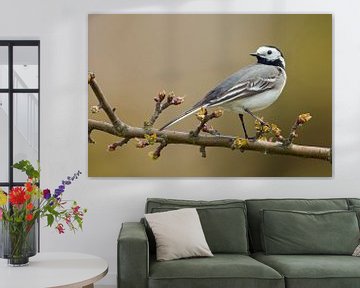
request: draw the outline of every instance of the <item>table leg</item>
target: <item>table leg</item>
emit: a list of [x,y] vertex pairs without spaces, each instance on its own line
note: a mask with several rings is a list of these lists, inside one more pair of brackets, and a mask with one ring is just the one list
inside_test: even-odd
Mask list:
[[94,288],[94,284],[90,284],[86,286],[83,286],[83,288]]

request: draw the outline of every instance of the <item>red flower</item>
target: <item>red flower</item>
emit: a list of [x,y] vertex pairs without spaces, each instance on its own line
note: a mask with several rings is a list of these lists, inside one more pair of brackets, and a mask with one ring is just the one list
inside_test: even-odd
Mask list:
[[27,193],[26,193],[24,197],[26,199],[24,200],[29,200],[31,197],[31,195]]
[[34,207],[35,206],[31,203],[29,203],[28,205],[27,203],[26,209],[29,210],[33,209]]
[[25,195],[25,189],[22,187],[13,187],[10,192],[9,194],[9,198],[10,204],[15,205],[19,205],[24,204],[26,200]]
[[65,229],[64,230],[63,224],[59,223],[55,228],[57,229],[59,234],[60,234],[64,233]]
[[26,183],[25,184],[26,190],[29,192],[33,191],[33,188],[32,183],[28,182]]
[[28,214],[27,216],[26,214],[26,219],[27,221],[31,221],[33,219],[33,215],[32,214]]

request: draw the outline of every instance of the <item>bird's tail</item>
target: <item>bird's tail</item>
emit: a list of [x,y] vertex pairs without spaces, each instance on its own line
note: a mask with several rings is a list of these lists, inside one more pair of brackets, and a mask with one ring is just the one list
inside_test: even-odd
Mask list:
[[161,128],[159,129],[160,131],[165,129],[178,122],[190,115],[194,113],[199,110],[202,106],[195,105],[195,106],[188,110],[182,113],[181,115],[169,122]]

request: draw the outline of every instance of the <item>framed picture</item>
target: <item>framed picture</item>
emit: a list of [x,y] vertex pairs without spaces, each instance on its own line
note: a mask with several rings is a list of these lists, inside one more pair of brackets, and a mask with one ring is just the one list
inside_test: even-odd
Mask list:
[[90,177],[332,177],[331,155],[332,141],[332,14],[159,14],[93,14],[88,17],[89,125],[88,171]]

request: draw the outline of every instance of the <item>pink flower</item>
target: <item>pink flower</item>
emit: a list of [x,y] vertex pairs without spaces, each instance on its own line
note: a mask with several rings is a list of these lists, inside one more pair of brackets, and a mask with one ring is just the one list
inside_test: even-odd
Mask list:
[[65,230],[63,226],[63,224],[59,223],[55,228],[57,229],[59,234],[63,234]]
[[2,220],[3,216],[3,212],[1,208],[0,209],[0,220]]
[[72,207],[73,213],[74,215],[79,214],[79,212],[80,206],[74,206],[76,207]]
[[65,218],[65,221],[68,226],[71,222],[71,215],[69,214],[67,214]]

